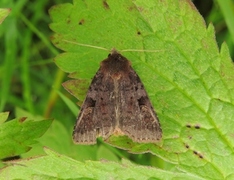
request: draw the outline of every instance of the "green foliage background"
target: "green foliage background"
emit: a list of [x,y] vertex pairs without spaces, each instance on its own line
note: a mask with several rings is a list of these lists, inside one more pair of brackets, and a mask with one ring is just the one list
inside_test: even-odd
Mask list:
[[[120,150],[101,142],[92,147],[75,145],[72,143],[71,136],[73,126],[76,120],[78,109],[74,104],[77,100],[62,88],[61,84],[68,79],[66,74],[54,65],[53,58],[61,52],[52,45],[50,39],[53,33],[49,28],[51,21],[48,12],[51,6],[66,2],[58,0],[49,2],[44,0],[32,2],[25,0],[16,1],[0,1],[0,8],[11,8],[11,13],[0,26],[0,112],[10,111],[9,119],[17,118],[20,122],[20,117],[25,117],[42,122],[39,120],[50,118],[55,118],[49,130],[38,141],[39,143],[29,144],[33,148],[26,153],[21,154],[22,151],[17,151],[21,158],[27,158],[45,154],[43,145],[57,152],[68,156],[80,161],[105,159],[117,162],[121,162],[122,158],[128,159],[137,164],[155,166],[172,172],[176,172],[174,163],[164,162],[163,157],[159,158],[149,153],[137,155]],[[220,46],[225,41],[229,47],[231,56],[234,57],[233,47],[234,37],[234,27],[233,23],[234,13],[230,7],[234,7],[232,1],[226,1],[218,0],[204,2],[194,1],[194,2],[208,24],[212,22],[215,28],[217,41]],[[176,176],[181,177],[184,175],[165,173],[161,172],[161,179],[165,175],[170,179]],[[53,151],[45,150],[51,157],[47,162],[53,162],[52,159],[58,156]],[[69,165],[77,163],[72,162],[66,158],[57,164],[57,168],[61,167],[64,161],[69,161]],[[20,172],[11,168],[8,172],[2,172],[6,174],[13,172]],[[124,165],[134,169],[135,167],[124,161]],[[90,163],[92,167],[101,166],[101,164]],[[42,167],[38,161],[39,166],[34,168],[32,164],[32,170]],[[140,147],[138,149],[128,150],[139,152]],[[153,172],[146,172],[152,175],[153,177]],[[196,178],[187,176],[183,178]],[[29,150],[31,148],[26,148],[25,151]],[[46,161],[46,157],[41,162]],[[29,143],[24,145],[28,147]],[[106,54],[104,51],[100,53]],[[64,173],[61,177],[65,177]],[[69,178],[73,178],[72,174]],[[0,166],[5,166],[5,163]],[[102,174],[101,172],[96,172]]]

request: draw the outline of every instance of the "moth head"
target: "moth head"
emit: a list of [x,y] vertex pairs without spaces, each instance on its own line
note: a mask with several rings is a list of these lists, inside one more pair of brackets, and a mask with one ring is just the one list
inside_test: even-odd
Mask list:
[[101,70],[106,73],[110,75],[112,78],[119,79],[124,76],[125,76],[127,72],[129,72],[131,66],[131,62],[128,60],[117,51],[114,49],[113,48],[110,54],[109,54],[107,59],[103,60],[101,63]]

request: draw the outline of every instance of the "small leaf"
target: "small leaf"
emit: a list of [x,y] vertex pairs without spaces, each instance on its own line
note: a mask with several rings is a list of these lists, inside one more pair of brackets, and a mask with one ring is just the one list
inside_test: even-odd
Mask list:
[[9,115],[9,112],[2,112],[4,113],[0,113],[0,125],[6,121]]
[[11,10],[12,9],[4,9],[0,8],[0,23],[1,25],[4,20],[9,14]]
[[19,155],[30,150],[30,145],[36,143],[35,139],[39,137],[43,134],[45,133],[45,132],[51,124],[53,120],[45,120],[39,121],[25,120],[27,119],[23,117],[21,118],[15,119],[4,123],[0,125],[0,159],[1,159],[14,156]]

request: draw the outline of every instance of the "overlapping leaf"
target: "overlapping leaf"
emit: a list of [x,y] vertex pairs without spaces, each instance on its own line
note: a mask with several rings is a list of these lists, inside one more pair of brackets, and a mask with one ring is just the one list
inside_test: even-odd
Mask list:
[[[34,144],[35,143],[35,139],[38,138],[45,133],[45,132],[51,124],[53,120],[45,120],[39,121],[25,120],[27,119],[23,117],[21,118],[16,119],[0,124],[0,159],[1,159],[14,156],[19,155],[26,152],[30,150],[30,145]],[[0,116],[1,122],[5,121],[7,117],[7,113],[0,113]]]
[[90,161],[82,162],[76,161],[67,157],[63,155],[58,154],[48,149],[44,149],[48,155],[37,158],[11,162],[12,166],[1,170],[1,177],[5,179],[35,179],[33,178],[42,179],[77,179],[81,178],[90,179],[148,179],[149,177],[161,179],[164,179],[165,176],[168,179],[186,179],[197,180],[202,178],[194,176],[190,174],[178,173],[174,173],[148,167],[134,165],[128,161],[124,160],[121,164],[113,162],[104,161],[100,162],[96,162]]

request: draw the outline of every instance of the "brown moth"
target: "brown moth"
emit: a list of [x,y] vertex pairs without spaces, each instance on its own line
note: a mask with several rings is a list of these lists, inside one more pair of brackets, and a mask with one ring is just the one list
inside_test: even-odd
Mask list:
[[149,143],[153,143],[158,141],[161,139],[162,133],[158,119],[142,83],[139,77],[131,66],[131,62],[124,57],[115,50],[112,50],[111,54],[109,54],[108,58],[102,61],[99,69],[94,77],[88,90],[86,98],[83,104],[74,129],[73,136],[74,142],[80,144],[96,144],[96,138],[100,136],[105,140],[109,138],[113,134],[126,135],[136,142]]

